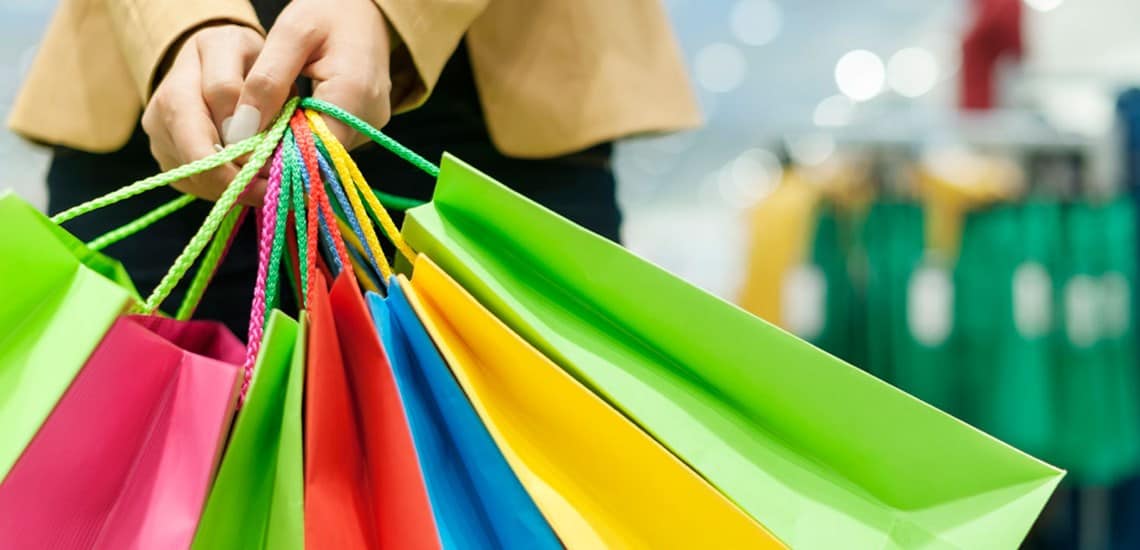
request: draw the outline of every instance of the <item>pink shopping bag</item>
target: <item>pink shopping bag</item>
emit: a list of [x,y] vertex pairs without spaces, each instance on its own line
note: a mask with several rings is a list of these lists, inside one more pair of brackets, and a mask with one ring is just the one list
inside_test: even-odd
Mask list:
[[190,545],[234,409],[245,346],[221,324],[198,321],[187,322],[150,316],[126,316],[117,320],[0,486],[0,547],[9,548],[185,549]]

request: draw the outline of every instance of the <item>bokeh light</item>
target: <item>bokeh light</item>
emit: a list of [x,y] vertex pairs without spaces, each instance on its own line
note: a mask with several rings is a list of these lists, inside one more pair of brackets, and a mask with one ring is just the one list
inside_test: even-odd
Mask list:
[[835,68],[835,80],[840,92],[855,101],[867,101],[881,93],[884,87],[885,79],[885,67],[880,57],[870,51],[858,49],[847,52],[838,61]]

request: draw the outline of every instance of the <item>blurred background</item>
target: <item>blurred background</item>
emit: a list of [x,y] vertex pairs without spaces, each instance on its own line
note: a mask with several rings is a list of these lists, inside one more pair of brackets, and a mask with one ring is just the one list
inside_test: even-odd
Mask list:
[[[1133,315],[1137,308],[1137,199],[1140,195],[1140,89],[1140,1],[1118,0],[666,0],[708,124],[698,131],[621,142],[617,157],[626,244],[636,252],[1024,450],[1069,470],[1069,476],[1026,543],[1029,548],[1140,548],[1140,368]],[[54,4],[41,0],[0,0],[0,109],[5,117]],[[12,188],[42,207],[47,152],[0,132],[1,189]]]

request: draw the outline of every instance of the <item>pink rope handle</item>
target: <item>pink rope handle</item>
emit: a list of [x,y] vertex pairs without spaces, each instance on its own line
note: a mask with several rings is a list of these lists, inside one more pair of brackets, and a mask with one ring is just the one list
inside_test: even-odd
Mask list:
[[277,219],[283,169],[283,147],[279,145],[272,159],[265,197],[261,211],[261,230],[258,247],[259,261],[250,316],[245,360],[243,366],[243,380],[239,397],[239,404],[244,401],[252,378],[253,370],[260,348],[264,333],[266,306],[266,289],[270,259]]

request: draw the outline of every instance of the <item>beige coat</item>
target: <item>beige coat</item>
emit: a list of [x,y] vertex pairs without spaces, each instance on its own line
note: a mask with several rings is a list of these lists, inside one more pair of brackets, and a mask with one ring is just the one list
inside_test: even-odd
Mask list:
[[[461,38],[466,36],[475,79],[492,139],[502,152],[517,157],[550,157],[630,134],[687,128],[699,124],[699,114],[660,0],[375,0],[403,42],[393,57],[393,85],[401,94],[394,98],[396,113],[422,104]],[[96,152],[119,149],[131,135],[152,87],[156,69],[170,48],[188,30],[209,22],[231,21],[262,30],[248,0],[61,0],[9,119],[10,128],[29,139]]]

